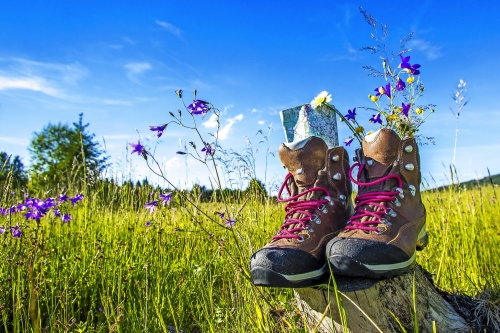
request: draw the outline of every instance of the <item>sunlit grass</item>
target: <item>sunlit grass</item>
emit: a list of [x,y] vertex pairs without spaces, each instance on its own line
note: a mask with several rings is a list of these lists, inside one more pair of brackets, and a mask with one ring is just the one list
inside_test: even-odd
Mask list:
[[[273,200],[258,200],[251,194],[228,203],[237,210],[246,202],[234,228],[228,229],[216,225],[194,208],[181,208],[179,196],[175,196],[170,207],[163,207],[151,215],[142,208],[149,197],[150,190],[101,183],[87,193],[86,199],[72,211],[74,220],[67,224],[55,219],[43,219],[39,225],[31,223],[21,239],[14,239],[7,234],[1,236],[0,269],[0,326],[6,332],[71,332],[168,332],[168,327],[193,332],[306,332],[303,322],[294,305],[292,289],[256,288],[248,281],[248,260],[251,254],[265,244],[280,226],[284,213],[281,206]],[[477,296],[486,285],[500,287],[500,228],[500,205],[494,197],[493,187],[489,186],[471,190],[452,188],[440,191],[423,192],[431,244],[418,255],[418,262],[433,275],[437,286],[447,291]],[[218,203],[202,203],[201,207],[211,215],[222,209]],[[14,200],[14,196],[4,195],[1,205],[6,206]],[[24,223],[22,215],[7,224]]]

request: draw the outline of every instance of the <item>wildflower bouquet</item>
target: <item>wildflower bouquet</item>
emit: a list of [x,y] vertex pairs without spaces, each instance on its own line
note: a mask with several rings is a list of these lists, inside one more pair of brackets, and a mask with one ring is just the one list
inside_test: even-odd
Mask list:
[[[379,84],[368,97],[374,106],[362,108],[373,112],[369,122],[376,126],[376,129],[384,128],[394,130],[402,138],[408,137],[423,138],[433,142],[432,138],[417,134],[420,127],[434,110],[435,104],[419,105],[417,101],[423,94],[425,88],[420,78],[420,64],[410,62],[411,58],[406,54],[411,50],[405,48],[405,44],[413,37],[413,32],[399,41],[401,50],[397,53],[393,52],[389,56],[384,39],[388,33],[386,25],[381,25],[381,34],[378,30],[377,22],[372,15],[368,15],[365,10],[360,7],[360,11],[369,25],[373,27],[374,31],[370,37],[378,44],[361,48],[375,54],[380,53],[381,65],[381,71],[371,66],[363,66],[370,76],[379,79]],[[361,143],[365,135],[370,134],[365,132],[365,128],[358,123],[356,108],[348,110],[347,114],[343,114],[330,104],[331,96],[323,90],[311,103],[311,107],[325,106],[329,108],[339,116],[341,121],[345,122],[353,134],[344,141],[347,147],[356,139]],[[391,65],[397,61],[397,68]]]

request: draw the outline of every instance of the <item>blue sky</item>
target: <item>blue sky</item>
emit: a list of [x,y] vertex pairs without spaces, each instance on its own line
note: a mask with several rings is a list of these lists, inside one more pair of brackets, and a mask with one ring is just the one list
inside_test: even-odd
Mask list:
[[[113,173],[152,178],[141,158],[127,156],[127,142],[137,142],[138,138],[156,148],[156,154],[174,184],[208,183],[207,173],[194,161],[175,154],[179,147],[179,139],[190,142],[193,133],[172,126],[168,128],[158,146],[148,127],[169,121],[168,111],[176,112],[182,105],[173,90],[184,89],[187,103],[194,88],[198,89],[198,97],[210,101],[222,111],[223,147],[240,151],[245,148],[245,135],[260,152],[256,154],[257,176],[264,179],[265,145],[256,133],[272,124],[274,129],[268,143],[274,152],[284,139],[278,114],[280,110],[308,102],[322,90],[329,91],[337,108],[343,112],[354,107],[371,106],[366,96],[382,81],[367,76],[361,65],[380,66],[379,57],[358,49],[371,44],[371,29],[357,9],[359,4],[388,26],[389,34],[387,40],[388,48],[398,50],[398,40],[413,30],[416,34],[408,45],[412,61],[421,64],[421,78],[427,88],[421,102],[437,104],[436,111],[421,128],[421,133],[435,138],[436,145],[421,147],[422,175],[429,180],[431,174],[438,184],[446,183],[447,166],[452,162],[456,123],[449,108],[454,106],[450,95],[461,78],[468,82],[470,102],[461,113],[456,165],[462,180],[485,176],[488,168],[492,174],[500,173],[500,144],[497,136],[500,112],[499,89],[500,29],[497,14],[500,10],[500,3],[493,0],[482,6],[465,1],[424,2],[417,4],[360,3],[336,1],[311,1],[307,2],[263,1],[242,2],[230,1],[136,1],[4,1],[0,16],[0,150],[20,156],[25,164],[29,164],[28,144],[32,134],[50,122],[73,123],[82,111],[98,141],[104,142],[114,165]],[[270,157],[266,179],[280,181],[285,174],[277,157]],[[372,113],[358,109],[358,116],[368,120]],[[340,124],[340,138],[348,136],[348,130]],[[204,133],[213,131],[199,123]],[[366,129],[372,129],[366,120]]]

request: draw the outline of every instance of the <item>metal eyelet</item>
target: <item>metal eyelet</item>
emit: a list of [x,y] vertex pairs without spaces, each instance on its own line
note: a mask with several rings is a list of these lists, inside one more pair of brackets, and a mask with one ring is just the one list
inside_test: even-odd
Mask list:
[[373,166],[375,163],[375,161],[370,159],[371,160],[367,160],[367,164],[370,166]]
[[396,188],[396,191],[399,192],[399,196],[400,198],[404,198],[404,196],[403,189],[401,188]]
[[310,233],[314,233],[314,229],[310,226],[309,226],[304,230],[306,230]]
[[296,173],[299,175],[304,173],[302,168],[298,169],[297,168]]
[[319,208],[320,211],[325,214],[329,211],[327,210],[325,205],[323,203]]
[[408,165],[407,163],[404,167],[405,169],[409,171],[413,171],[414,169],[414,165],[410,163]]
[[408,187],[412,196],[415,196],[416,192],[416,187],[413,185],[409,185]]
[[312,221],[317,224],[321,224],[321,221],[317,215],[313,214],[313,218],[312,216],[311,221]]
[[339,161],[339,155],[334,155],[331,157],[332,161],[336,162]]
[[329,196],[325,196],[324,199],[325,200],[327,200],[329,205],[332,206],[334,205],[334,203],[333,199]]
[[297,242],[303,242],[305,240],[304,237],[300,236],[301,237],[297,239]]
[[395,197],[393,202],[396,207],[400,207],[401,205],[401,204],[397,198],[396,199]]
[[337,173],[331,177],[335,180],[340,180],[342,177],[343,176],[339,173]]
[[413,146],[409,145],[407,146],[405,146],[404,150],[406,151],[404,152],[411,153],[413,150]]
[[397,214],[393,209],[389,208],[388,211],[387,215],[391,216],[392,217],[396,217],[397,215]]
[[339,195],[339,198],[343,205],[347,204],[346,203],[346,199],[347,199],[345,195]]
[[382,219],[381,222],[383,224],[387,226],[391,226],[393,224],[386,219]]

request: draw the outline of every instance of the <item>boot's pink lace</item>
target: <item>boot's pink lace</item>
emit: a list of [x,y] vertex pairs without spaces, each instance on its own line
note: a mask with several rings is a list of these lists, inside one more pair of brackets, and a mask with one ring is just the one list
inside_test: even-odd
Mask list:
[[[355,199],[354,215],[349,219],[348,224],[344,229],[347,230],[362,230],[379,232],[377,225],[384,222],[382,216],[389,213],[389,209],[387,208],[385,203],[390,202],[396,202],[396,197],[395,196],[401,193],[397,191],[392,191],[376,192],[377,191],[360,194],[358,194]],[[359,180],[365,166],[365,165],[358,162],[352,165],[348,172],[350,180],[360,187],[372,186],[383,182],[389,179],[393,178],[397,180],[400,188],[402,188],[402,180],[398,175],[392,174],[382,177],[372,182],[360,182]],[[356,181],[352,176],[352,172],[355,167],[359,167],[357,174]],[[361,208],[364,206],[369,206],[379,208],[377,209],[369,210]],[[365,217],[369,218],[365,221],[360,221]]]
[[[312,220],[314,216],[312,212],[319,209],[324,204],[330,201],[326,199],[314,200],[297,200],[301,197],[315,191],[323,191],[328,196],[330,195],[328,190],[322,187],[317,186],[306,190],[303,192],[287,199],[282,199],[281,195],[285,187],[289,195],[292,194],[288,185],[288,180],[293,176],[290,172],[285,178],[284,182],[281,186],[278,193],[278,202],[289,202],[285,207],[286,214],[285,217],[285,221],[277,235],[272,238],[274,240],[285,238],[290,238],[301,239],[302,237],[296,233],[305,229],[307,229],[306,224]],[[292,217],[295,213],[299,213],[301,217],[297,218]],[[286,229],[290,226],[297,224],[297,226],[290,229]],[[318,211],[316,215],[323,215],[322,211]]]

